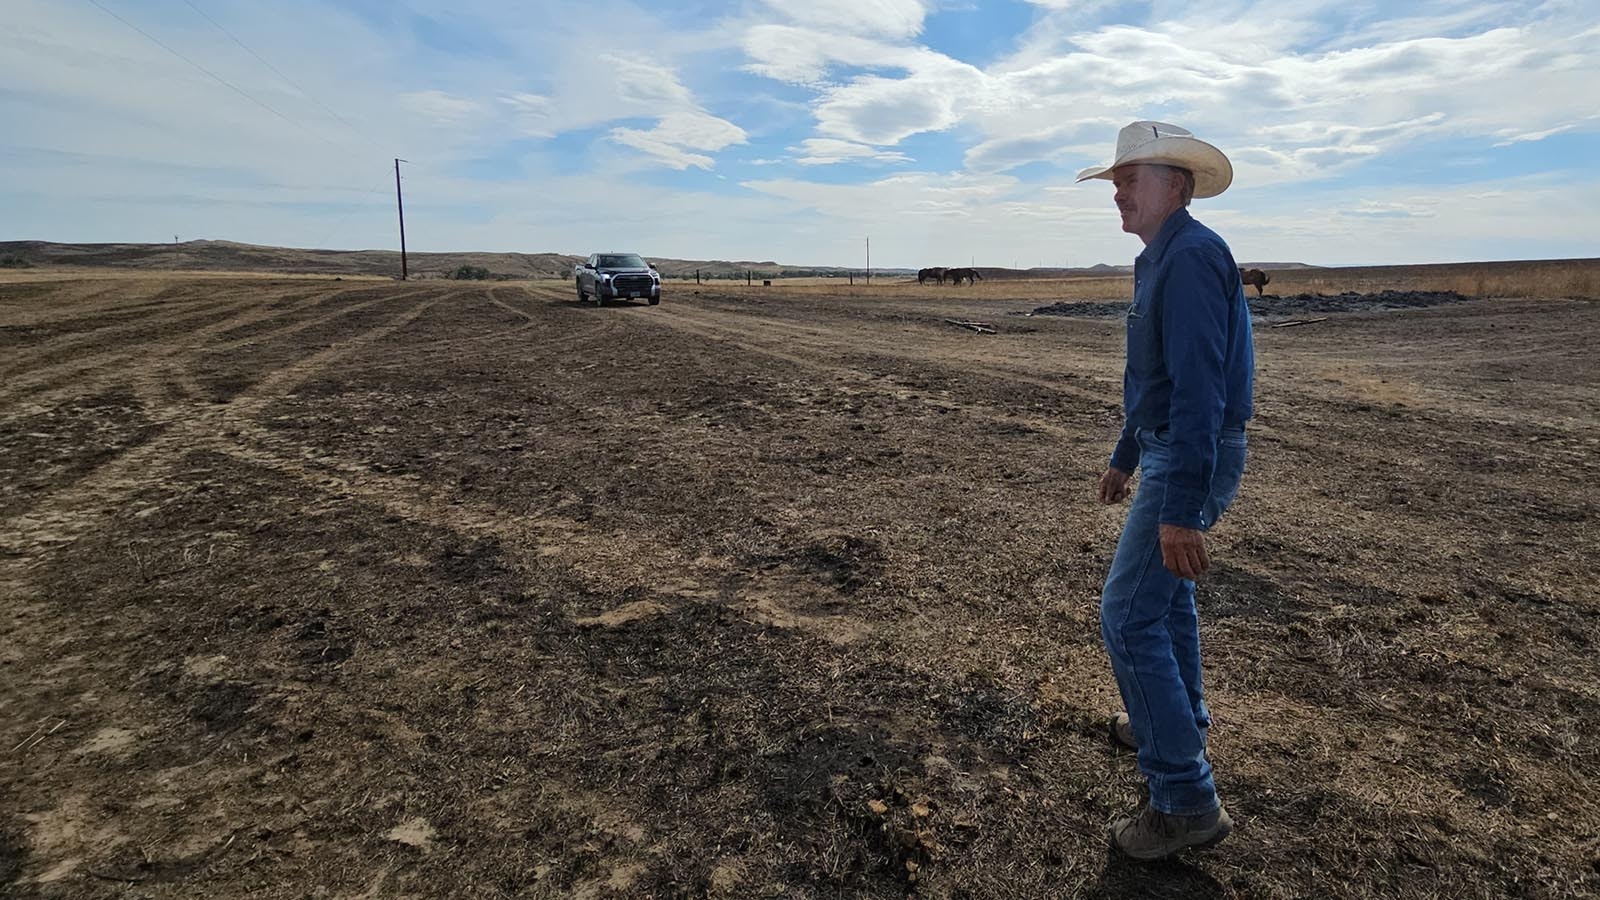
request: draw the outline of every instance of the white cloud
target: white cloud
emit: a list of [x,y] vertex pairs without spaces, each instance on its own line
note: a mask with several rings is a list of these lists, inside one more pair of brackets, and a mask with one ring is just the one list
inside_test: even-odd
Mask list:
[[682,170],[692,167],[708,170],[713,167],[714,161],[711,157],[703,154],[691,153],[678,146],[661,139],[651,132],[625,128],[613,129],[609,136],[615,142],[642,151],[659,162],[671,168]]
[[[790,83],[811,86],[819,92],[813,107],[820,135],[866,144],[894,144],[914,134],[948,129],[961,120],[960,108],[976,109],[987,105],[985,77],[979,69],[927,49],[797,27],[766,25],[749,29],[744,44],[751,72]],[[839,67],[905,72],[900,78],[871,73],[857,76],[842,84],[824,81],[830,70]]]
[[[1083,154],[1132,118],[1150,116],[1177,121],[1243,156],[1241,183],[1262,185],[1337,175],[1371,159],[1426,140],[1463,135],[1532,140],[1573,128],[1572,121],[1592,117],[1582,93],[1559,87],[1596,69],[1592,47],[1600,29],[1589,23],[1574,29],[1572,11],[1546,4],[1538,15],[1518,16],[1491,9],[1425,5],[1389,32],[1373,21],[1355,29],[1365,40],[1331,44],[1325,22],[1370,19],[1372,13],[1323,0],[1237,5],[1222,12],[1212,7],[1152,25],[1121,24],[1084,29],[1085,12],[1102,4],[1044,3],[1051,11],[1020,41],[1016,53],[981,70],[921,46],[787,25],[762,25],[748,30],[743,46],[752,72],[814,89],[815,134],[888,148],[915,134],[957,129],[977,137],[964,156],[970,171],[997,171],[1041,160],[1069,168],[1101,161],[1102,151]],[[838,82],[828,76],[843,67],[870,70]],[[1525,20],[1518,26],[1490,27],[1507,17]]]
[[1434,218],[1437,212],[1426,203],[1403,203],[1369,200],[1361,200],[1353,206],[1340,209],[1328,210],[1329,214],[1344,216],[1394,218]]
[[910,162],[910,157],[903,153],[883,150],[863,144],[828,138],[813,138],[804,140],[799,150],[802,155],[795,160],[800,164],[809,166],[834,164],[843,162],[863,160],[878,162]]
[[652,135],[665,142],[701,150],[716,151],[731,145],[746,143],[746,136],[744,130],[730,122],[699,111],[673,112],[661,118]]
[[499,98],[499,102],[508,110],[518,133],[534,137],[554,137],[558,132],[555,124],[556,116],[556,107],[550,98],[542,95],[526,92],[513,92]]
[[656,127],[648,131],[625,128],[614,129],[610,134],[613,141],[642,151],[669,167],[681,170],[691,167],[710,169],[714,163],[712,158],[703,154],[691,153],[687,150],[715,151],[747,141],[745,132],[736,125],[702,112],[673,112],[662,117]]
[[897,38],[911,38],[922,30],[926,9],[920,0],[764,0],[764,5],[793,22],[821,30]]
[[[207,7],[307,90],[287,85],[179,5],[161,11],[119,1],[114,7],[276,112],[255,105],[88,5],[13,0],[15,28],[0,32],[0,158],[4,237],[135,239],[179,233],[298,244],[391,244],[392,156],[415,160],[404,173],[413,247],[564,250],[620,240],[652,253],[835,262],[859,257],[860,236],[871,234],[875,260],[907,264],[979,258],[979,262],[1126,262],[1138,243],[1118,230],[1106,187],[1069,184],[1078,166],[1107,162],[1118,127],[1136,117],[1175,120],[1222,146],[1236,163],[1236,188],[1196,210],[1234,242],[1240,257],[1334,263],[1586,255],[1600,198],[1595,177],[1578,161],[1551,181],[1488,179],[1491,163],[1569,152],[1600,129],[1584,86],[1595,81],[1600,28],[1586,4],[1566,2],[1457,3],[1419,0],[1399,19],[1379,6],[1322,0],[1121,5],[1106,26],[1107,3],[1042,1],[1007,55],[975,65],[923,45],[934,3],[752,3],[713,21],[646,9],[628,0],[549,0],[537,17],[509,15],[500,0],[407,0],[405,16],[369,16],[310,0]],[[721,187],[708,171],[734,146],[749,146],[747,165],[833,166],[826,179],[774,178]],[[1458,148],[1429,178],[1470,184],[1373,186],[1384,172],[1420,170],[1415,149]],[[672,190],[633,175],[643,166],[671,166],[714,193]],[[583,210],[637,196],[648,209],[626,220],[586,222]],[[441,51],[429,30],[441,22],[485,42],[471,52]],[[907,172],[913,135],[920,168],[947,164],[956,172]],[[647,56],[596,50],[596,33],[611,47],[649,47]],[[451,177],[462,160],[493,178]],[[329,235],[354,206],[348,230]],[[775,82],[751,88],[751,72]]]
[[623,109],[682,108],[694,105],[693,95],[681,82],[676,72],[668,67],[634,57],[609,55],[601,56],[600,66],[611,82],[611,89],[608,94],[612,101]]
[[413,112],[433,120],[447,124],[453,124],[483,113],[483,104],[468,98],[458,97],[439,90],[427,90],[401,94],[399,99],[402,105]]

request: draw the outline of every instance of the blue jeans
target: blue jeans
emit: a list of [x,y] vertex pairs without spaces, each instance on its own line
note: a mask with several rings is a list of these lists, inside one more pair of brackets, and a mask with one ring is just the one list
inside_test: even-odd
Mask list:
[[[1206,747],[1210,718],[1204,699],[1194,581],[1179,578],[1164,567],[1159,540],[1159,523],[1171,450],[1161,434],[1141,428],[1135,434],[1141,449],[1141,475],[1102,595],[1101,604],[1102,633],[1119,689],[1139,745],[1138,763],[1148,782],[1151,805],[1160,812],[1179,815],[1201,815],[1219,808]],[[1208,530],[1234,499],[1245,465],[1246,441],[1243,427],[1225,429],[1219,441],[1210,494],[1201,516]]]

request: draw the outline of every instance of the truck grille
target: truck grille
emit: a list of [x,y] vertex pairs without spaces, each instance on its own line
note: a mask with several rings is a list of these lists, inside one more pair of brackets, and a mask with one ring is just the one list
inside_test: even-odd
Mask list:
[[623,274],[612,278],[614,289],[620,293],[625,293],[637,291],[643,293],[649,293],[654,280],[648,274]]

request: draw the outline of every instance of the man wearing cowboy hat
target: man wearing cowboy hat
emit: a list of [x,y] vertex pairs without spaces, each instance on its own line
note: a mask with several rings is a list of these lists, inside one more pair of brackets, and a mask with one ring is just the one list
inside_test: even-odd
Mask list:
[[1245,463],[1245,424],[1252,412],[1253,350],[1249,312],[1237,266],[1225,241],[1188,214],[1189,199],[1217,196],[1232,183],[1232,166],[1222,152],[1183,129],[1161,122],[1138,121],[1121,129],[1113,163],[1081,171],[1077,180],[1111,179],[1124,231],[1138,235],[1146,246],[1136,259],[1134,297],[1127,314],[1127,358],[1124,381],[1125,425],[1097,491],[1102,504],[1118,503],[1131,493],[1128,482],[1136,468],[1143,471],[1101,596],[1101,629],[1126,711],[1111,718],[1114,739],[1138,751],[1138,763],[1149,784],[1150,803],[1137,814],[1117,819],[1108,827],[1112,845],[1135,859],[1162,859],[1188,848],[1212,847],[1229,835],[1233,824],[1218,800],[1206,751],[1210,717],[1203,697],[1195,583],[1208,567],[1204,535],[1235,497]]

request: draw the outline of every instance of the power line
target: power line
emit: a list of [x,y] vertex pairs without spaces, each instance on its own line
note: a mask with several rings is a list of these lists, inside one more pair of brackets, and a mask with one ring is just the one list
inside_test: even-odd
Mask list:
[[352,215],[361,210],[368,197],[387,185],[389,177],[387,170],[370,189],[361,194],[351,203],[355,204],[343,214],[326,236],[316,247],[321,248],[330,248],[331,243]]
[[[172,55],[253,103],[329,146],[336,146],[326,136],[310,129],[303,123],[289,117],[265,102],[218,75],[106,7],[98,0],[87,0],[90,4]],[[276,74],[307,99],[344,125],[370,146],[376,146],[345,119],[318,101],[306,91],[246,45],[219,23],[189,1],[185,0],[186,4],[220,30],[264,66]],[[336,223],[324,244],[328,243],[340,230],[352,215],[359,210],[366,196],[376,192],[387,180],[387,175],[355,201],[353,206]]]
[[327,138],[313,132],[301,123],[291,119],[274,108],[202,66],[101,4],[98,0],[88,0],[89,3],[141,35],[176,57],[281,119],[326,143],[332,144]]
[[184,0],[185,4],[210,23],[265,67],[276,75],[300,94],[323,111],[338,121],[363,140],[367,140],[366,136],[340,115],[316,99],[312,94],[290,78],[251,48],[230,31],[190,0]]

